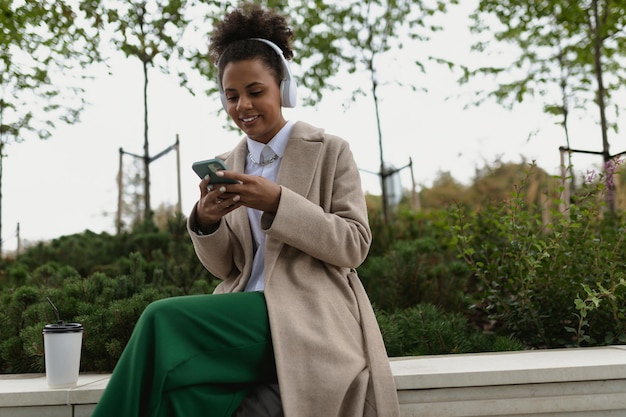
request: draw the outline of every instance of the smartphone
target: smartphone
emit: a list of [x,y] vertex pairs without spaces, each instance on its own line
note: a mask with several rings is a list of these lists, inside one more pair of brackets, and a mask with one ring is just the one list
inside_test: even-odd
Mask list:
[[220,170],[228,170],[228,168],[224,162],[219,158],[206,160],[194,162],[191,167],[202,180],[206,175],[210,175],[210,183],[215,184],[215,183],[238,184],[239,181],[222,177],[217,176],[216,172]]

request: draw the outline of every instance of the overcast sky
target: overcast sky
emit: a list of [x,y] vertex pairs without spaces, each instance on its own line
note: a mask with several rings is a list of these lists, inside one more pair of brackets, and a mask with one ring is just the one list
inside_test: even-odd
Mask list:
[[[474,65],[494,58],[486,55],[474,56],[468,53],[471,39],[467,27],[467,9],[460,8],[446,16],[444,32],[436,34],[428,45],[414,46],[388,59],[381,67],[381,79],[400,79],[405,85],[386,85],[380,88],[380,110],[385,161],[400,168],[413,161],[413,174],[419,187],[429,186],[440,171],[449,171],[459,182],[470,183],[476,169],[499,159],[508,162],[534,161],[551,174],[559,174],[559,146],[566,145],[562,129],[554,124],[554,120],[542,114],[542,102],[527,102],[510,112],[491,102],[478,108],[463,109],[472,96],[472,88],[457,86],[456,77],[447,68],[428,65],[426,75],[419,72],[412,63],[433,54]],[[87,230],[113,233],[118,193],[116,180],[120,148],[136,154],[143,154],[143,83],[141,66],[138,61],[119,58],[114,62],[109,76],[104,72],[87,87],[88,106],[79,124],[59,128],[47,141],[33,140],[9,146],[4,161],[2,183],[2,234],[5,252],[17,247],[17,224],[24,244]],[[178,86],[176,78],[151,69],[149,97],[151,155],[155,155],[175,142],[177,134],[180,140],[183,212],[187,214],[198,197],[198,180],[190,168],[193,161],[209,158],[234,146],[240,138],[239,133],[225,129],[218,97],[194,97]],[[374,106],[371,96],[360,98],[344,110],[352,88],[359,86],[368,89],[367,74],[341,75],[345,90],[327,94],[316,108],[284,109],[288,119],[308,121],[348,140],[362,173],[363,187],[369,193],[380,194],[379,178],[370,172],[378,171],[380,157]],[[175,204],[177,198],[175,153],[170,153],[151,164],[153,209],[163,202]],[[595,125],[595,108],[586,117],[574,120],[570,128],[572,148],[600,150],[599,130]],[[601,157],[576,155],[573,166],[581,172],[600,163]],[[406,169],[401,172],[402,187],[410,187],[410,172]],[[619,141],[613,138],[612,153],[621,152]],[[427,92],[412,90],[409,85],[428,88]],[[124,164],[132,164],[131,157],[125,157]]]

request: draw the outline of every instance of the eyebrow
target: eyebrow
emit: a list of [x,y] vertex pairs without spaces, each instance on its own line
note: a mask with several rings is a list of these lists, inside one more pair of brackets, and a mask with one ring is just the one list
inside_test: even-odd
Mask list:
[[[245,89],[249,89],[258,86],[264,86],[265,84],[261,82],[257,81],[255,81],[245,86]],[[225,88],[224,91],[236,91],[236,89],[232,88]]]

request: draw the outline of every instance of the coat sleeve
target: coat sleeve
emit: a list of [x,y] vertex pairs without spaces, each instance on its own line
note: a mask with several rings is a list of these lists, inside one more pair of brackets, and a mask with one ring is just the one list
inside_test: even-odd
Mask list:
[[208,235],[200,235],[196,233],[195,216],[196,207],[194,206],[187,223],[187,227],[196,253],[200,261],[211,274],[220,279],[234,281],[238,279],[246,269],[245,258],[245,249],[239,240],[232,231],[231,225],[224,219],[221,220],[218,228],[212,233]]
[[311,193],[320,193],[303,196],[283,186],[278,209],[275,215],[264,214],[260,222],[268,237],[275,238],[323,262],[342,267],[355,268],[365,260],[371,243],[371,232],[369,226],[365,201],[358,169],[348,144],[342,140],[336,140],[317,162],[318,166],[317,172],[319,187],[311,187]]

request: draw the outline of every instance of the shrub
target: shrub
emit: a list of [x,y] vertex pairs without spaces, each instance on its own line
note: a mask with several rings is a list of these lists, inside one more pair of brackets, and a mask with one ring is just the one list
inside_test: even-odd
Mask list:
[[478,352],[520,350],[524,348],[523,344],[511,337],[499,336],[480,332],[470,326],[463,315],[456,313],[445,313],[438,307],[428,304],[421,304],[410,308],[389,313],[378,310],[377,317],[389,356],[413,356],[437,354],[448,354]]
[[[548,348],[607,343],[606,335],[616,331],[615,321],[596,320],[594,325],[586,326],[586,340],[581,340],[582,332],[577,332],[580,317],[574,301],[582,289],[599,282],[607,288],[619,281],[624,265],[624,249],[621,243],[622,219],[617,215],[604,211],[603,182],[586,184],[570,205],[568,212],[552,212],[552,222],[544,223],[537,209],[530,210],[524,201],[525,183],[516,186],[512,198],[500,206],[492,206],[480,212],[468,213],[460,208],[453,210],[455,239],[461,255],[472,268],[479,284],[477,291],[480,307],[500,325],[499,331],[522,340],[527,347]],[[607,311],[597,311],[597,318],[606,316]]]
[[439,305],[448,311],[459,311],[469,304],[465,295],[467,280],[471,271],[466,264],[455,259],[455,252],[443,246],[441,242],[428,236],[411,240],[401,240],[394,243],[383,256],[371,256],[359,269],[359,274],[373,303],[383,310],[390,311],[408,308],[423,302]]
[[[0,314],[0,322],[7,325],[0,330],[2,338],[0,345],[0,372],[5,373],[40,372],[44,367],[42,330],[46,324],[56,322],[56,318],[46,298],[50,298],[58,308],[61,319],[67,322],[81,322],[85,328],[81,363],[81,370],[111,372],[127,342],[140,315],[149,303],[158,299],[187,294],[183,289],[172,285],[157,286],[145,283],[145,271],[141,269],[141,255],[131,254],[137,268],[130,275],[111,277],[99,272],[85,278],[72,275],[61,280],[61,275],[52,275],[48,282],[61,283],[57,286],[43,284],[24,286],[4,294],[2,301],[3,308]],[[192,286],[197,294],[209,292],[214,288],[205,281]],[[66,271],[67,267],[59,270]]]

